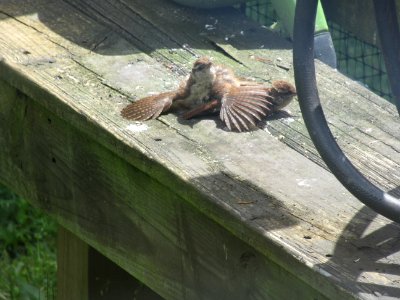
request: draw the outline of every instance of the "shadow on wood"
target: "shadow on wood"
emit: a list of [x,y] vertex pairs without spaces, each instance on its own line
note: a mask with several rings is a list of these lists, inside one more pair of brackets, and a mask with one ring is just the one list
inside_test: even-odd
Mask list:
[[[232,12],[183,9],[166,1],[106,1],[94,4],[90,1],[58,1],[36,0],[30,2],[6,1],[0,4],[0,52],[4,59],[0,63],[0,177],[7,185],[55,217],[60,224],[166,299],[325,299],[368,299],[397,293],[398,276],[395,270],[386,273],[362,272],[349,263],[346,253],[359,254],[345,238],[352,235],[363,241],[362,249],[370,249],[355,265],[360,268],[371,266],[366,258],[387,265],[400,260],[396,242],[364,238],[356,224],[388,237],[395,225],[367,210],[327,172],[310,139],[301,118],[294,117],[266,121],[263,130],[240,134],[220,130],[213,119],[205,118],[189,124],[177,122],[176,116],[166,115],[143,124],[123,120],[119,113],[129,100],[176,87],[198,55],[212,56],[216,62],[232,67],[238,75],[265,82],[277,79],[292,80],[290,44],[256,24]],[[366,176],[386,190],[398,188],[400,175],[400,125],[394,107],[358,84],[317,62],[318,84],[325,111],[334,135],[349,157]],[[298,104],[294,100],[288,107],[296,117],[300,115]],[[216,29],[206,30],[205,24],[212,24]],[[388,246],[376,247],[375,242]]]

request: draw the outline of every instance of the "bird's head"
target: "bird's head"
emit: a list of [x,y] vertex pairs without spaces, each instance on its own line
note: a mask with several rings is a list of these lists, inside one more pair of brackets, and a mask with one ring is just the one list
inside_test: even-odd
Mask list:
[[272,84],[273,89],[278,93],[282,95],[294,96],[297,95],[297,92],[295,87],[290,83],[282,80],[277,80],[279,81],[274,81]]
[[198,59],[197,59],[194,64],[192,70],[192,75],[197,78],[202,77],[208,76],[212,74],[212,64],[211,60],[207,57],[202,57]]
[[278,110],[284,107],[289,104],[293,97],[297,95],[297,92],[295,87],[290,83],[285,81],[280,80],[278,81],[274,81],[272,84],[271,92],[271,96],[273,96],[274,100],[275,103],[276,101],[276,110]]

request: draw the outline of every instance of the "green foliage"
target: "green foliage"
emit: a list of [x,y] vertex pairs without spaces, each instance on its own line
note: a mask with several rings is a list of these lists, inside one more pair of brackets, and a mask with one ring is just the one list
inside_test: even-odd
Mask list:
[[23,300],[40,299],[54,299],[54,294],[56,282],[56,264],[55,243],[56,223],[46,216],[37,209],[33,208],[27,201],[22,199],[0,186],[0,300],[19,299]]

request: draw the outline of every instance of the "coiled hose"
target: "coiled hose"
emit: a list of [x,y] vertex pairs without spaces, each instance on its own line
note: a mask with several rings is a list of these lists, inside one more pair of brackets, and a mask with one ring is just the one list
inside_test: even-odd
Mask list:
[[341,150],[334,138],[327,124],[321,105],[316,84],[316,80],[314,60],[314,32],[316,12],[318,0],[298,0],[296,7],[293,40],[293,55],[295,80],[300,106],[305,123],[312,140],[319,153],[329,168],[339,181],[356,197],[366,205],[378,213],[396,222],[400,223],[400,199],[394,197],[378,188],[370,182],[354,167]]

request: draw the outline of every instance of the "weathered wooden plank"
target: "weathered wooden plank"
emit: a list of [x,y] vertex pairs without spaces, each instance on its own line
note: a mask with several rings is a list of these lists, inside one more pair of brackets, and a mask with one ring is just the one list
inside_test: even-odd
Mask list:
[[[329,106],[325,105],[333,127],[334,134],[338,136],[340,141],[352,161],[363,170],[368,177],[386,190],[395,189],[400,176],[400,169],[397,163],[393,165],[389,161],[399,153],[398,138],[398,122],[390,123],[385,126],[386,120],[382,121],[368,113],[371,105],[377,105],[376,108],[389,107],[378,100],[379,104],[374,103],[370,93],[366,95],[363,89],[360,96],[369,100],[359,102],[354,105],[347,101],[343,101],[348,93],[357,88],[353,85],[349,88],[349,83],[339,79],[336,87],[330,88],[331,81],[335,81],[336,74],[332,73],[327,83],[321,85],[323,99],[330,99]],[[195,52],[210,46],[210,42],[228,43],[223,38],[234,36],[227,41],[242,51],[236,51],[219,44],[228,53],[243,64],[238,68],[242,75],[266,79],[286,78],[290,73],[277,65],[284,64],[290,67],[291,55],[290,50],[281,50],[289,47],[287,43],[267,35],[265,40],[273,40],[267,46],[274,49],[268,51],[268,58],[260,47],[266,43],[254,37],[261,35],[263,30],[245,22],[236,22],[234,26],[229,27],[223,24],[231,24],[224,19],[240,18],[236,14],[232,17],[222,16],[218,25],[221,29],[212,31],[210,36],[205,36],[204,19],[211,22],[217,18],[208,16],[205,12],[200,12],[201,17],[193,18],[175,17],[184,15],[188,11],[180,8],[148,4],[143,7],[135,3],[140,19],[147,25],[141,29],[149,31],[154,30],[154,26],[162,27],[164,35],[169,34],[164,39],[175,39],[177,45],[181,45],[180,51],[173,47],[172,56],[185,51],[183,45],[187,45],[188,33],[181,36],[177,33],[173,36],[182,21],[187,22],[193,19],[197,20],[197,27],[189,27],[191,40],[201,35],[205,40],[196,44],[200,49],[189,47]],[[170,89],[175,86],[178,80],[173,81],[162,79],[158,72],[164,72],[155,66],[154,74],[155,82],[141,80],[132,86],[127,78],[130,74],[147,69],[139,65],[133,67],[122,76],[115,76],[128,60],[134,61],[143,60],[146,64],[151,62],[146,58],[127,55],[125,60],[118,57],[106,60],[102,57],[108,64],[113,64],[115,72],[98,63],[101,59],[97,56],[76,57],[108,83],[133,95],[141,96],[140,92],[151,90],[156,86],[161,90]],[[323,166],[319,157],[311,143],[302,121],[295,118],[291,124],[286,124],[294,119],[271,122],[268,127],[274,135],[287,138],[283,141]],[[117,6],[109,4],[108,10],[115,9],[112,15],[116,16],[118,9],[133,10],[133,5],[123,3]],[[182,63],[176,58],[175,63],[177,70],[187,67],[190,62]],[[321,65],[319,74],[322,81],[327,70]],[[389,115],[394,122],[396,118],[394,109],[388,109]],[[293,115],[300,116],[297,106],[291,106]],[[107,43],[105,48],[116,53],[118,47],[110,47]],[[354,142],[362,145],[362,149],[353,149]],[[126,20],[124,30],[130,32],[129,24]],[[126,47],[126,43],[120,41],[119,47]],[[338,126],[334,125],[335,119],[342,123]],[[52,5],[47,9],[60,9],[56,6]],[[260,58],[266,63],[253,61]],[[352,117],[347,112],[350,108],[352,112]],[[135,37],[135,30],[129,34]],[[110,41],[115,43],[115,38],[111,37]],[[397,144],[387,144],[388,140]],[[386,142],[379,142],[383,137]],[[366,156],[365,151],[372,151]],[[369,132],[358,132],[363,129]],[[371,158],[376,162],[371,164]],[[291,139],[292,136],[299,139]],[[102,16],[107,14],[103,11]],[[347,133],[352,131],[351,136]],[[88,35],[83,32],[83,36]],[[278,59],[284,63],[279,63]]]
[[[224,63],[237,67],[240,74],[266,80],[291,77],[290,60],[291,53],[286,43],[250,22],[236,22],[240,17],[232,12],[217,11],[209,12],[185,9],[169,3],[154,0],[144,3],[137,1],[125,11],[120,26],[116,6],[131,4],[117,1],[106,3],[90,15],[83,14],[86,8],[93,8],[92,2],[73,2],[76,8],[60,3],[46,6],[45,0],[36,8],[33,2],[26,5],[23,13],[19,5],[8,2],[0,5],[0,10],[6,13],[0,23],[1,33],[0,54],[6,58],[0,69],[1,77],[27,94],[37,102],[97,143],[169,188],[185,201],[268,258],[330,298],[354,296],[372,298],[378,293],[396,296],[399,292],[396,287],[398,274],[391,262],[398,260],[397,239],[386,240],[382,237],[397,236],[398,227],[374,215],[346,193],[328,173],[286,147],[281,141],[318,162],[318,158],[305,131],[296,102],[290,106],[294,119],[269,120],[266,129],[280,138],[280,142],[263,130],[242,134],[224,132],[215,119],[183,121],[171,115],[145,124],[132,124],[119,118],[119,110],[126,102],[116,90],[135,97],[169,88],[177,83],[193,54],[207,54]],[[398,188],[398,125],[393,107],[359,86],[323,66],[317,65],[322,83],[321,92],[329,119],[341,114],[333,123],[335,132],[349,149],[354,149],[352,159],[362,162],[362,170],[383,186],[394,189]],[[27,175],[18,166],[29,165],[30,156],[14,156],[13,151],[7,150],[6,157],[15,157],[12,161],[3,161],[3,173],[25,181]],[[179,49],[161,48],[151,37],[129,28],[131,18],[144,29],[158,30],[163,39],[172,38]],[[78,222],[72,214],[62,216],[76,234],[83,236],[90,226],[84,221]],[[29,195],[48,179],[40,177],[37,182],[17,187],[22,194]],[[21,109],[19,113],[10,115],[8,121],[18,124],[34,122],[25,119]],[[40,203],[51,203],[50,183],[41,194],[44,198]],[[144,54],[137,52],[145,48],[135,41],[142,38],[152,50]],[[93,49],[78,39],[81,35],[90,39]],[[216,30],[206,31],[205,24],[214,24],[218,19]],[[56,149],[70,158],[72,149]],[[131,257],[107,254],[118,261]],[[198,41],[195,48],[187,43],[189,37]],[[62,28],[49,18],[57,14]],[[18,149],[23,139],[10,144],[13,149]],[[273,49],[259,49],[263,46],[278,45]],[[190,35],[183,34],[182,27],[189,28]],[[16,127],[12,135],[17,137],[20,133]],[[107,17],[106,9],[115,9]],[[103,242],[98,235],[91,239]],[[93,160],[80,158],[79,163]],[[374,165],[364,158],[375,159]],[[12,179],[7,178],[9,184],[16,184]],[[60,145],[66,137],[59,137]],[[368,130],[357,130],[357,125]],[[3,111],[13,111],[10,106]],[[114,218],[104,213],[104,218]],[[331,101],[335,96],[340,102]]]
[[[397,121],[397,116],[393,107],[382,102],[380,98],[369,93],[365,93],[365,89],[361,89],[355,84],[345,80],[338,74],[332,73],[327,67],[320,64],[318,71],[320,82],[321,93],[327,114],[334,134],[351,160],[374,182],[386,190],[392,190],[397,187],[400,177],[400,167],[398,162],[393,162],[393,157],[400,157],[399,134],[400,125]],[[244,65],[248,65],[256,77],[264,77],[270,74],[279,75],[284,78],[290,74],[280,65],[286,65],[290,71],[291,51],[281,51],[288,46],[284,42],[278,43],[269,43],[268,47],[274,49],[280,49],[275,52],[269,48],[268,57],[260,49],[264,42],[258,40],[256,44],[247,42],[248,39],[257,40],[249,33],[248,26],[239,23],[239,26],[232,28],[224,27],[222,31],[235,36],[228,42],[236,47],[223,47],[226,52]],[[272,122],[268,128],[279,137],[287,137],[283,141],[298,151],[307,155],[322,166],[324,166],[311,143],[302,121],[295,119],[284,119],[279,122]],[[360,97],[364,98],[368,101],[358,101],[354,103],[348,100],[348,95],[354,92],[359,93]],[[262,69],[259,62],[255,64],[254,60],[264,62],[267,75],[259,75]],[[217,33],[212,35],[211,39],[224,43],[221,35]],[[376,116],[375,110],[371,111],[371,105],[384,114],[384,118]],[[299,109],[295,106],[294,115],[300,116]],[[252,29],[254,33],[260,35],[261,31]],[[241,27],[244,38],[238,33]],[[332,81],[339,83],[332,88]],[[328,79],[325,75],[328,71],[330,75]],[[151,14],[152,19],[160,20]],[[233,22],[220,22],[225,25]],[[164,20],[158,22],[159,27]],[[294,120],[293,125],[288,123]],[[300,137],[296,140],[291,137]],[[389,117],[392,122],[387,122]],[[237,52],[236,48],[242,50]]]
[[[54,216],[63,225],[155,290],[167,299],[279,299],[299,297],[305,299],[326,299],[321,294],[253,248],[242,241],[176,194],[170,188],[159,183],[100,145],[95,140],[71,127],[49,111],[39,106],[29,98],[21,96],[3,99],[0,106],[9,114],[0,116],[3,123],[23,115],[23,122],[15,124],[13,135],[3,130],[0,138],[3,145],[20,145],[13,149],[13,158],[8,159],[11,150],[8,146],[2,149],[0,166],[3,170],[10,166],[20,177],[19,181],[10,182],[10,178],[1,173],[1,178],[18,191],[26,191],[25,196]],[[81,251],[74,251],[69,255],[80,254],[75,259],[87,261],[87,246]],[[264,196],[254,190],[251,199]],[[28,191],[25,184],[29,179],[31,184]]]

